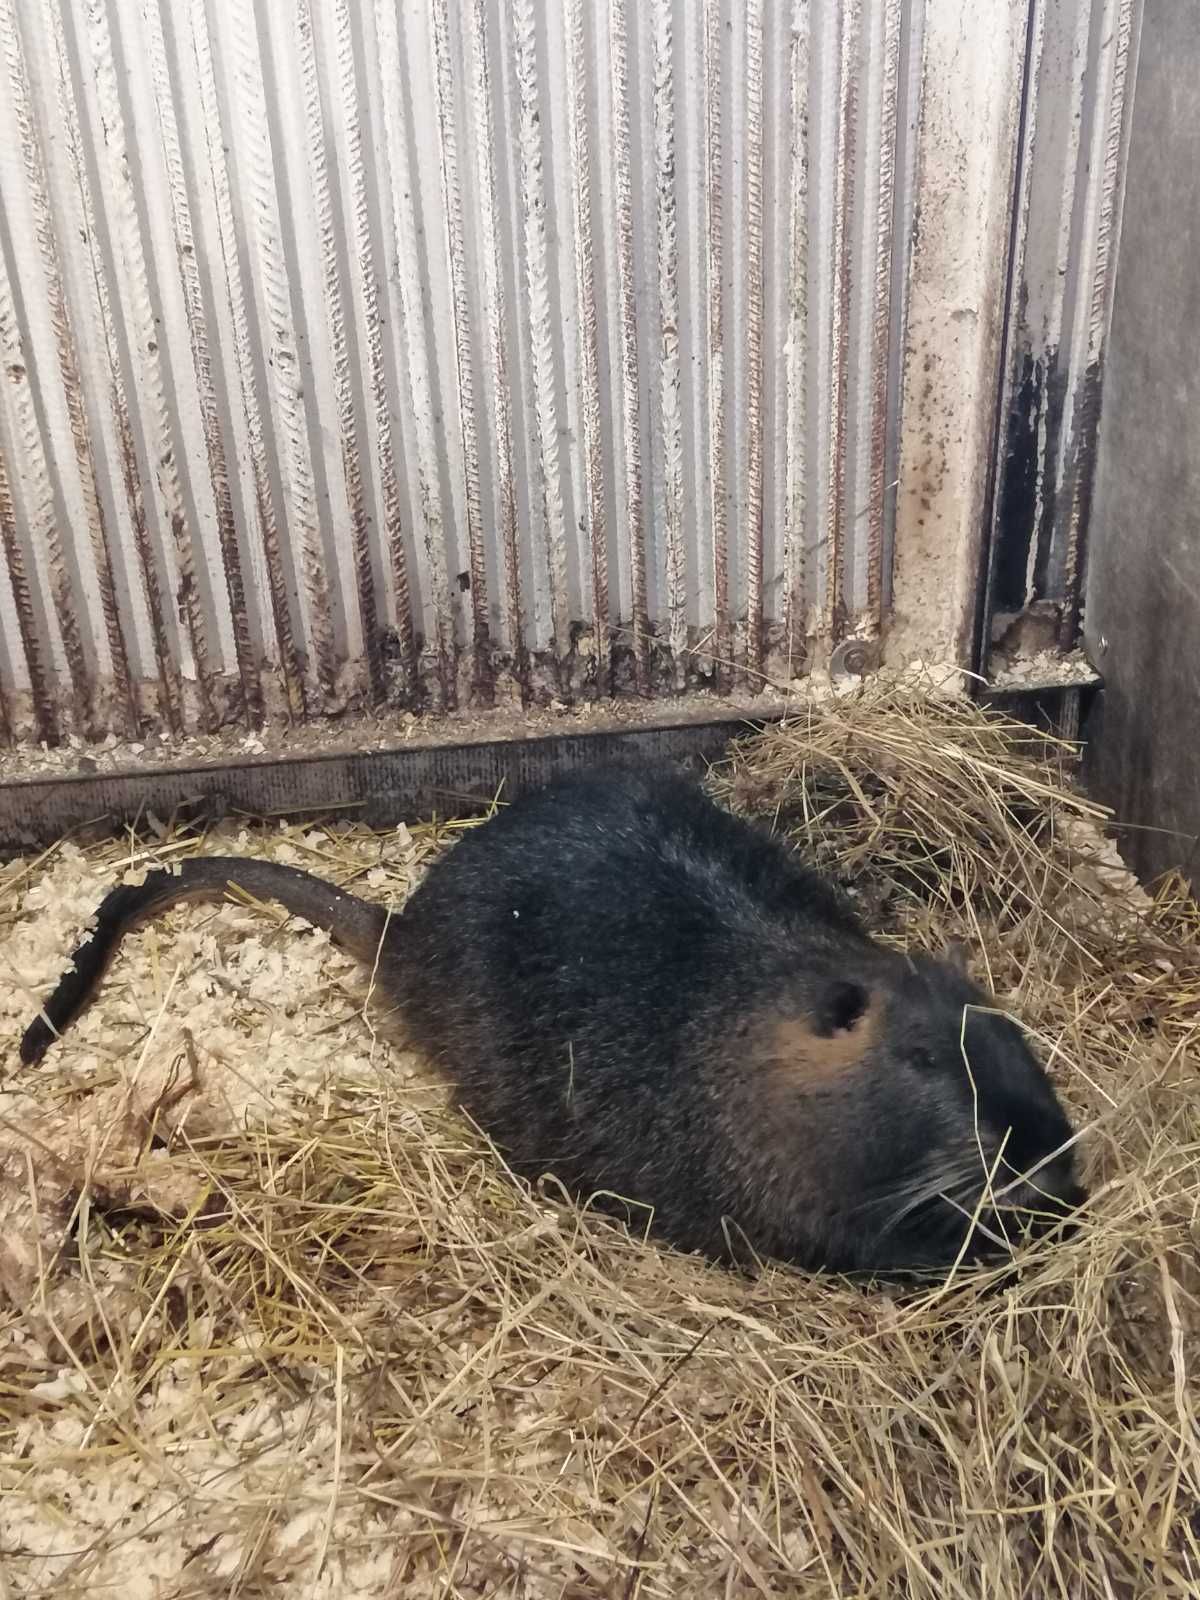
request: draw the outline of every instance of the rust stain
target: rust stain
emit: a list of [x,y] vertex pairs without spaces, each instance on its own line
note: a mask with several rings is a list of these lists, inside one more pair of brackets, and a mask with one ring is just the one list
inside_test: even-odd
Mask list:
[[[175,250],[212,493],[242,702],[241,713],[250,725],[261,725],[264,715],[262,689],[255,664],[223,435],[211,369],[208,324],[193,235],[190,204],[175,111],[172,82],[160,12],[156,6],[146,10],[146,40],[168,186]],[[184,601],[194,651],[201,632],[199,597],[192,582]],[[186,534],[182,525],[172,529],[181,547]]]
[[476,419],[472,357],[473,334],[468,293],[462,193],[455,124],[452,71],[450,58],[448,0],[434,0],[433,16],[442,183],[446,207],[448,252],[451,266],[458,401],[463,450],[472,619],[473,691],[478,703],[492,704],[494,693],[488,614],[488,591],[480,473],[480,453]]
[[[177,611],[186,625],[199,691],[202,726],[215,730],[223,719],[214,694],[214,678],[203,609],[197,583],[192,536],[180,504],[174,464],[174,447],[168,442],[158,464],[159,485],[167,484],[163,494],[170,504],[169,525],[176,553],[179,576],[175,599]],[[187,729],[186,708],[181,705],[179,727]],[[174,679],[182,691],[178,671]]]
[[618,253],[623,442],[631,583],[632,639],[635,684],[640,694],[649,690],[649,646],[640,410],[636,285],[634,279],[630,120],[626,9],[625,0],[612,0],[611,26]]
[[[171,650],[163,635],[161,601],[120,368],[103,264],[97,254],[98,228],[85,167],[81,127],[66,52],[61,13],[51,9],[53,49],[57,79],[58,105],[72,177],[78,196],[94,304],[108,358],[108,386],[144,594],[151,623],[154,650],[167,719],[176,727],[179,712],[177,682],[172,680]],[[125,708],[130,733],[141,731],[142,701],[131,670],[116,584],[112,541],[101,497],[78,349],[55,237],[48,190],[45,241],[54,259],[53,277],[57,279],[55,322],[61,370],[96,557],[104,615],[117,692]]]
[[879,188],[875,240],[875,277],[873,289],[871,372],[872,385],[867,570],[867,612],[872,631],[878,633],[882,625],[883,559],[886,506],[886,461],[888,426],[888,372],[891,324],[896,155],[898,132],[899,67],[901,28],[901,0],[886,0],[884,19]]
[[[129,672],[125,641],[116,600],[112,561],[106,525],[97,489],[80,371],[60,260],[40,135],[32,113],[31,91],[20,26],[12,9],[8,7],[1,32],[7,44],[10,89],[21,138],[21,153],[34,211],[34,230],[42,265],[59,370],[96,568],[102,618],[112,661],[114,684],[127,732],[137,732],[140,715]],[[77,716],[87,734],[97,737],[103,731],[94,682],[85,654],[78,609],[63,549],[62,536],[52,519],[47,529],[47,558],[58,626],[73,685]],[[60,77],[59,114],[64,117]]]
[[154,550],[150,534],[132,426],[116,361],[116,354],[110,347],[109,358],[113,378],[109,391],[117,433],[126,498],[150,624],[161,693],[161,709],[171,729],[181,733],[184,727],[180,681],[166,619]]
[[343,301],[340,260],[344,237],[340,214],[335,209],[326,150],[326,120],[317,68],[310,0],[296,0],[295,20],[307,139],[308,171],[314,197],[326,319],[333,370],[333,386],[344,480],[350,514],[350,540],[356,595],[370,698],[378,705],[387,694],[372,556],[371,532],[361,465],[362,446],[359,438],[356,409],[358,355],[351,322]]
[[[26,669],[29,677],[37,737],[54,745],[60,738],[60,725],[48,675],[42,657],[42,649],[36,626],[33,599],[17,531],[15,510],[4,452],[0,449],[0,541],[3,545]],[[12,721],[8,718],[8,738],[12,737]]]
[[384,661],[388,639],[380,628],[379,652],[386,671],[399,676],[399,699],[413,708],[420,703],[419,673],[398,464],[388,384],[386,337],[380,295],[380,252],[372,230],[372,197],[381,187],[373,166],[369,166],[371,144],[364,145],[358,85],[364,81],[363,36],[349,0],[335,0],[334,21],[342,98],[350,113],[346,118],[347,172],[352,201],[353,245],[352,263],[363,308],[369,401],[383,515],[383,544],[390,572],[395,609],[394,660]]
[[723,164],[721,90],[722,9],[720,0],[706,0],[704,45],[705,113],[705,165],[707,192],[709,249],[707,306],[709,361],[708,392],[708,438],[710,455],[714,625],[713,684],[718,691],[727,691],[731,682],[731,631],[728,560],[728,515],[726,481],[724,342],[722,267],[725,254],[723,207]]
[[850,0],[842,7],[839,58],[839,113],[834,195],[832,330],[831,419],[829,446],[829,498],[826,510],[827,572],[826,621],[832,643],[840,642],[847,630],[846,569],[846,510],[851,300],[853,277],[853,221],[854,189],[853,172],[857,123],[857,94],[854,69],[860,23],[861,0]]
[[415,491],[417,579],[421,587],[422,619],[427,630],[422,652],[431,670],[426,681],[436,694],[435,708],[444,712],[456,707],[458,646],[449,557],[447,515],[453,511],[447,474],[443,474],[438,435],[442,423],[437,349],[427,321],[430,273],[446,267],[435,263],[429,244],[431,201],[424,188],[411,100],[404,93],[406,75],[424,42],[419,23],[410,8],[397,9],[380,0],[374,11],[388,183],[389,275],[395,287],[393,306],[399,343],[397,369],[402,405],[413,448],[409,470]]
[[587,80],[588,41],[586,24],[588,0],[572,0],[570,61],[571,75],[569,102],[576,239],[577,297],[579,310],[584,458],[587,504],[587,532],[591,560],[592,622],[597,688],[604,695],[612,690],[607,541],[599,370],[599,329],[594,280],[591,193],[591,161]]
[[535,474],[540,492],[544,546],[544,569],[548,583],[556,664],[561,668],[570,653],[570,632],[568,606],[567,541],[559,444],[560,421],[555,378],[555,358],[562,336],[554,315],[549,258],[546,167],[550,152],[544,144],[534,5],[528,0],[515,0],[511,14],[518,107],[518,136],[524,272],[523,323],[532,374],[533,410],[538,450]]
[[[131,140],[126,138],[126,112],[120,98],[119,79],[128,69],[127,56],[118,66],[116,49],[127,42],[111,30],[107,9],[94,5],[87,9],[88,43],[104,150],[97,150],[93,127],[89,139],[100,161],[96,198],[100,214],[107,215],[110,236],[119,266],[109,293],[101,263],[97,262],[98,295],[113,377],[113,397],[126,481],[133,472],[141,500],[132,501],[136,532],[145,530],[138,547],[168,723],[180,732],[188,725],[176,631],[159,591],[169,579],[168,552],[174,549],[181,614],[186,623],[204,725],[216,725],[206,629],[197,591],[192,541],[184,518],[158,328],[144,242],[150,231],[143,207],[144,187],[134,182],[128,147],[137,144],[136,129]],[[123,355],[114,341],[109,303],[115,303],[125,333],[134,403],[131,407],[122,370]],[[144,457],[136,451],[135,420],[143,422]],[[143,459],[149,481],[142,481]]]
[[308,696],[294,633],[283,565],[283,548],[270,486],[266,445],[254,378],[249,319],[239,257],[238,232],[234,216],[232,183],[207,15],[192,8],[192,42],[202,106],[205,147],[216,212],[223,288],[233,329],[234,356],[248,441],[257,530],[264,554],[271,614],[289,711],[294,716],[303,716],[308,711]]
[[669,637],[674,687],[682,689],[685,683],[688,645],[687,618],[687,577],[683,522],[683,448],[681,411],[679,258],[676,192],[676,114],[672,60],[672,0],[654,0],[654,111],[659,293],[661,328],[659,389],[663,436],[663,510]]
[[[248,720],[334,710],[353,692],[433,710],[516,691],[524,698],[753,684],[786,642],[790,675],[803,669],[808,636],[879,630],[888,598],[889,343],[905,268],[894,252],[897,172],[906,5],[746,4],[575,0],[547,22],[535,0],[357,4],[344,0],[223,8],[207,0],[137,6],[0,3],[15,149],[6,179],[28,220],[15,305],[27,307],[49,398],[8,402],[19,473],[8,463],[42,674],[60,726],[106,732],[115,680],[125,726],[157,702],[174,727],[243,709]],[[811,139],[822,154],[820,272],[807,256]],[[308,339],[330,392],[315,399],[299,375]],[[863,213],[860,171],[879,156],[879,192]],[[1085,470],[1062,484],[1086,523]],[[290,222],[288,200],[303,183],[307,231]],[[534,475],[532,527],[522,524],[525,467]],[[24,674],[9,714],[32,721]],[[355,649],[361,660],[342,661],[342,606]],[[810,135],[808,86],[815,68],[822,83]],[[150,106],[123,80],[141,71]],[[764,192],[778,159],[780,193]]]
[[1115,273],[1116,216],[1121,180],[1129,56],[1133,37],[1134,0],[1121,0],[1104,148],[1104,158],[1094,266],[1088,316],[1088,363],[1077,390],[1072,432],[1077,444],[1072,468],[1064,568],[1065,598],[1059,632],[1059,645],[1064,650],[1073,649],[1078,642],[1082,613],[1086,563],[1086,544],[1096,466],[1104,355]]
[[[169,526],[176,554],[179,576],[176,594],[176,607],[186,626],[195,668],[202,713],[202,724],[209,729],[217,729],[222,719],[214,694],[214,679],[208,645],[207,631],[196,578],[194,545],[182,508],[174,460],[174,446],[170,441],[165,416],[160,413],[163,429],[159,436],[165,446],[158,461],[158,481],[169,506]],[[185,710],[181,705],[179,726],[186,729],[187,719]],[[174,682],[182,689],[177,671]]]
[[497,131],[492,123],[487,46],[486,0],[471,0],[473,87],[478,120],[479,145],[477,153],[481,170],[481,187],[486,213],[485,228],[491,247],[487,254],[488,352],[495,394],[493,422],[498,460],[498,494],[501,510],[500,540],[505,580],[506,618],[513,660],[513,674],[524,702],[532,697],[529,656],[526,642],[520,574],[520,544],[517,515],[511,410],[511,391],[505,354],[499,290],[502,282],[501,237],[497,222],[495,156]]
[[[220,107],[238,122],[237,146],[244,179],[236,188],[242,244],[263,311],[244,328],[248,361],[244,375],[244,398],[253,441],[260,504],[269,514],[263,525],[264,548],[273,567],[278,568],[280,594],[286,594],[285,553],[295,555],[307,616],[302,613],[308,686],[316,701],[310,709],[339,709],[336,653],[325,556],[320,534],[313,464],[309,453],[307,404],[299,372],[299,349],[293,309],[290,263],[284,252],[280,221],[279,182],[282,162],[273,145],[267,106],[279,91],[273,77],[264,74],[258,27],[266,23],[253,10],[234,7],[220,26],[230,35],[226,79],[227,98]],[[279,521],[270,487],[268,431],[276,448],[282,504]],[[257,347],[264,364],[266,415],[253,353]]]
[[786,451],[785,634],[788,678],[803,668],[807,651],[807,572],[806,568],[807,478],[808,258],[808,84],[810,61],[809,38],[810,10],[808,0],[797,0],[793,14],[790,69],[791,133],[790,163],[792,200],[788,257],[788,341],[786,353],[787,415]]
[[[126,510],[128,514],[159,681],[159,712],[173,731],[183,732],[181,688],[174,643],[163,602],[158,559],[138,456],[136,438],[128,400],[106,266],[101,253],[101,229],[107,230],[108,219],[96,206],[86,162],[84,109],[76,104],[64,29],[72,13],[54,10],[52,32],[58,75],[59,100],[68,156],[83,223],[81,245],[87,261],[92,298],[92,318],[102,341],[107,367],[105,378],[120,464]],[[103,16],[90,12],[92,71],[102,94],[113,80],[111,42]],[[123,154],[122,132],[114,115],[102,130],[105,143],[117,154]],[[105,557],[111,583],[113,558],[105,538]],[[131,679],[130,694],[137,695]],[[72,40],[78,54],[79,40]]]
[[763,261],[763,168],[765,131],[763,121],[763,0],[750,0],[746,7],[746,232],[745,239],[747,294],[746,314],[747,368],[747,500],[745,520],[747,592],[746,668],[750,688],[761,688],[763,660],[763,381],[764,266]]
[[[33,540],[41,539],[48,566],[49,594],[40,597],[47,610],[54,601],[56,611],[65,603],[66,615],[73,620],[75,612],[69,589],[63,602],[59,590],[68,583],[61,558],[61,544],[36,414],[31,395],[27,362],[11,359],[23,352],[4,255],[0,253],[0,347],[7,360],[7,378],[12,387],[15,428],[14,455],[23,468],[27,520]],[[58,696],[54,693],[55,670],[41,659],[43,641],[36,627],[33,586],[37,577],[36,545],[31,546],[28,571],[26,557],[17,536],[16,511],[7,464],[1,451],[3,505],[0,509],[0,528],[5,544],[20,633],[30,677],[35,718],[41,736],[51,743],[61,736]],[[72,675],[76,715],[83,726],[79,685]]]
[[1058,625],[1058,645],[1064,651],[1073,650],[1079,641],[1086,565],[1086,530],[1089,525],[1096,468],[1103,371],[1103,363],[1098,361],[1091,364],[1079,383],[1072,422],[1072,433],[1077,442],[1075,456],[1070,466],[1070,491],[1064,573],[1064,599]]

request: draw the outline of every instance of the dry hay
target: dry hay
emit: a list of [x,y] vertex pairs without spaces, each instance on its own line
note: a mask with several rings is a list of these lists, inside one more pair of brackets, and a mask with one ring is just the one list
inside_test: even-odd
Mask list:
[[0,1346],[0,1596],[352,1594],[630,1600],[690,1596],[1194,1596],[1200,1588],[1200,1441],[1196,1435],[1198,1106],[1193,1072],[1200,979],[1197,910],[1174,886],[1151,901],[1135,889],[1064,776],[1070,754],[956,701],[868,688],[747,743],[714,784],[736,806],[766,815],[838,871],[892,935],[928,945],[960,937],[1034,1031],[1080,1124],[1095,1192],[1086,1227],[1065,1247],[1030,1251],[1015,1282],[970,1275],[913,1295],[882,1294],[772,1268],[751,1282],[643,1243],[543,1192],[525,1192],[364,1010],[365,980],[320,937],[264,908],[183,909],[129,940],[95,1006],[35,1073],[14,1067],[16,1034],[113,875],[198,849],[267,854],[397,902],[447,830],[247,829],[57,849],[0,877],[0,1022],[8,1066],[0,1108]]

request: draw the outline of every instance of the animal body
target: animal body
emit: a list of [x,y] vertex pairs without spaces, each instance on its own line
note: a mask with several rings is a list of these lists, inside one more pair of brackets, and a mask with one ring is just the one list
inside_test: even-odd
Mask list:
[[257,860],[199,857],[112,891],[98,908],[95,930],[22,1040],[22,1059],[34,1062],[90,999],[124,932],[181,899],[218,898],[234,884],[309,921],[375,969],[374,988],[397,1007],[410,1042],[446,1076],[462,1106],[524,1175],[552,1174],[578,1195],[619,1197],[648,1212],[661,1239],[720,1258],[777,1257],[814,1269],[872,1273],[927,1271],[1000,1249],[1028,1222],[1056,1225],[1085,1198],[1075,1178],[1070,1127],[1050,1082],[1015,1024],[952,964],[888,949],[868,936],[842,894],[767,834],[713,804],[697,783],[674,772],[590,770],[528,794],[461,838],[393,915],[302,871]]

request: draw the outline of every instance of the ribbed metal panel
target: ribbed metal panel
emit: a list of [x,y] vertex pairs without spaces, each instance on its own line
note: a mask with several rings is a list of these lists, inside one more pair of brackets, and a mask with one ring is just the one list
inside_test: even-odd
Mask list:
[[1003,437],[986,616],[998,637],[1028,609],[1041,610],[1066,649],[1078,640],[1105,352],[1115,283],[1125,169],[1142,0],[1033,0],[1030,16],[1029,85],[1014,213],[1014,312],[1008,332],[1000,425]]
[[699,678],[729,686],[802,670],[815,645],[878,627],[888,599],[899,363],[916,128],[922,0],[646,0],[244,0],[0,0],[0,719],[10,738],[329,712],[372,701],[444,707],[520,697],[603,695],[619,684],[657,693]]

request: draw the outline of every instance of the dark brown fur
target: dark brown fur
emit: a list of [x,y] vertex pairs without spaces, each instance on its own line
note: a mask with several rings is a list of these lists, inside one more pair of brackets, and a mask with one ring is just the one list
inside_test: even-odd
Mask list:
[[310,920],[375,968],[375,989],[397,1006],[413,1043],[447,1075],[461,1103],[523,1174],[552,1174],[581,1196],[619,1195],[649,1210],[658,1234],[682,1247],[727,1257],[749,1249],[814,1268],[877,1271],[941,1268],[980,1243],[967,1224],[985,1189],[985,1163],[1008,1190],[1003,1207],[984,1206],[990,1234],[1013,1223],[1016,1205],[1056,1220],[1078,1201],[1067,1122],[1048,1081],[1015,1027],[953,965],[901,956],[871,941],[840,894],[767,836],[714,806],[696,785],[673,774],[614,770],[583,774],[527,796],[466,837],[434,866],[397,918],[294,868],[201,857],[106,897],[95,930],[22,1042],[22,1058],[32,1062],[88,1001],[124,931],[181,898],[220,896],[232,884]]

